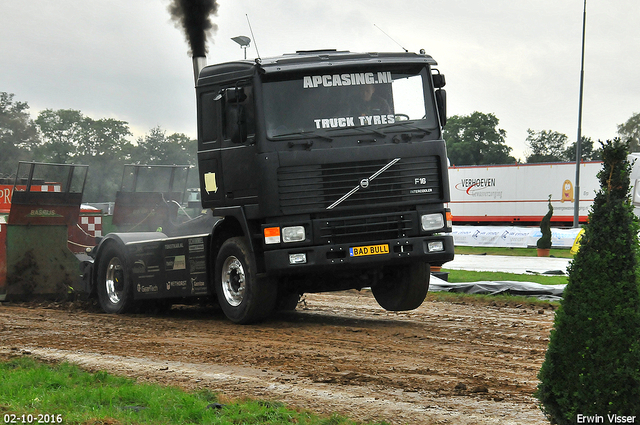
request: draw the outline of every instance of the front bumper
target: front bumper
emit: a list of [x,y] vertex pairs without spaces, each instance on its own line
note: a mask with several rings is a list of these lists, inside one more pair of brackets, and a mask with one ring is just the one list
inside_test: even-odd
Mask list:
[[[266,271],[272,273],[303,273],[315,270],[330,269],[343,271],[352,268],[364,268],[413,262],[420,261],[439,266],[453,259],[454,255],[454,248],[453,237],[449,235],[438,235],[434,236],[423,236],[350,244],[330,244],[318,246],[306,246],[290,247],[264,252]],[[366,246],[375,246],[388,244],[388,253],[358,256],[351,256],[350,248]],[[290,255],[300,254],[305,253],[306,263],[291,264]],[[429,252],[428,243],[441,241],[443,245],[443,251]]]

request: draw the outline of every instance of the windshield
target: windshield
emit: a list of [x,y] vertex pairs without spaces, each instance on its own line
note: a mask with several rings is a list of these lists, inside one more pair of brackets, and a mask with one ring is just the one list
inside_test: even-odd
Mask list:
[[437,122],[432,95],[428,83],[429,74],[427,68],[422,67],[409,70],[377,70],[354,72],[342,72],[334,74],[303,74],[287,80],[267,82],[263,85],[264,108],[267,134],[269,138],[283,138],[289,135],[334,133],[340,134],[339,130],[344,130],[344,134],[366,130],[373,132],[384,131],[403,131],[401,127],[402,122],[410,123],[412,129],[431,130],[437,128]]

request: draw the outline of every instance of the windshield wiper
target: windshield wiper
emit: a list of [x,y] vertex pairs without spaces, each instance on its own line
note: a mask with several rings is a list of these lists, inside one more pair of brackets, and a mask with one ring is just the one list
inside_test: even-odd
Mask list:
[[431,134],[431,131],[423,128],[418,127],[414,125],[412,125],[416,122],[414,120],[411,120],[407,121],[397,121],[394,123],[389,124],[378,128],[381,129],[386,129],[396,127],[405,127],[418,131],[427,135]]
[[273,139],[283,138],[293,136],[301,136],[306,139],[317,138],[332,142],[333,138],[320,134],[316,133],[312,131],[300,131],[296,132],[286,133],[272,136]]
[[343,127],[326,130],[326,132],[333,132],[341,130],[355,130],[359,131],[363,133],[373,133],[382,137],[386,137],[386,134],[374,128],[367,126],[361,126],[359,127]]

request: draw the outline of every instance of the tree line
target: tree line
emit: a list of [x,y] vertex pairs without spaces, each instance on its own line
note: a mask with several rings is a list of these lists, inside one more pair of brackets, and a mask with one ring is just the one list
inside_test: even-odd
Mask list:
[[[133,135],[127,122],[111,118],[93,119],[74,109],[42,110],[35,119],[30,118],[28,103],[14,100],[14,94],[0,91],[0,178],[14,176],[19,161],[32,161],[52,163],[71,163],[89,165],[90,169],[85,188],[84,202],[100,202],[113,200],[120,184],[124,164],[159,164],[196,165],[197,141],[181,133],[168,134],[159,125],[132,142]],[[511,155],[512,148],[506,145],[506,130],[499,128],[499,119],[494,114],[475,111],[468,115],[455,115],[448,118],[444,133],[449,159],[452,165],[480,165],[514,163],[520,161]],[[528,128],[526,142],[530,151],[526,157],[526,163],[575,161],[576,142],[569,143],[569,138],[564,134],[551,130],[534,131]],[[632,152],[640,150],[640,113],[636,113],[626,122],[618,126],[618,135],[624,140],[629,140]],[[582,160],[600,160],[600,150],[589,137],[582,137]]]
[[[467,115],[455,115],[448,118],[444,133],[449,159],[452,165],[481,165],[513,163],[519,161],[511,153],[512,148],[506,145],[506,131],[499,128],[499,120],[494,114],[477,112]],[[553,130],[547,130],[535,131],[528,128],[526,142],[529,152],[525,159],[525,163],[556,162],[576,161],[576,142],[570,143],[567,135]],[[618,137],[630,141],[631,151],[640,151],[640,113],[636,113],[623,124],[618,125]],[[581,159],[585,161],[599,160],[601,156],[601,149],[594,145],[594,141],[589,137],[581,136]]]
[[181,133],[169,134],[159,126],[153,128],[146,134],[132,141],[132,133],[127,122],[110,118],[94,119],[84,115],[81,111],[70,109],[51,110],[47,109],[40,112],[35,119],[30,118],[28,103],[14,100],[14,94],[0,91],[0,178],[10,178],[15,176],[19,161],[30,161],[65,164],[71,163],[89,165],[89,170],[83,198],[83,202],[101,202],[114,200],[121,183],[124,164],[159,164],[196,165],[197,141]]

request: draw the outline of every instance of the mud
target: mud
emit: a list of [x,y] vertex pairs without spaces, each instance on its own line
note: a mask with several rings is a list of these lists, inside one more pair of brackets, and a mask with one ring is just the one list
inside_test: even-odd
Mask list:
[[362,421],[385,420],[394,424],[547,424],[533,395],[537,382],[536,376],[543,360],[553,319],[553,309],[522,306],[465,304],[436,301],[430,296],[418,310],[400,313],[386,312],[379,307],[368,291],[307,295],[296,312],[282,313],[265,323],[249,326],[232,325],[217,309],[177,306],[163,314],[108,315],[80,306],[5,304],[0,307],[0,353],[37,356],[44,359],[76,362],[91,370],[106,370],[144,380],[180,386],[187,389],[208,388],[230,399],[247,397],[283,401],[291,406],[328,415],[335,412]]

